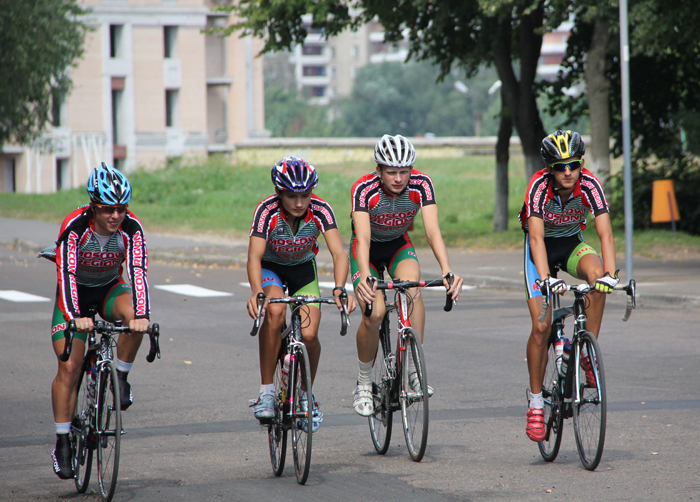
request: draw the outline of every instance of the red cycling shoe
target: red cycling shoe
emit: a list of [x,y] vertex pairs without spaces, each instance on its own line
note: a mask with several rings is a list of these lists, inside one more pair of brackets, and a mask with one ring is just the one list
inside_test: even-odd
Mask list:
[[545,439],[544,410],[532,408],[530,407],[527,413],[527,418],[526,435],[533,441],[540,442]]
[[581,367],[584,369],[586,377],[586,386],[593,388],[597,387],[595,377],[593,373],[591,362],[589,356],[583,356],[581,359]]

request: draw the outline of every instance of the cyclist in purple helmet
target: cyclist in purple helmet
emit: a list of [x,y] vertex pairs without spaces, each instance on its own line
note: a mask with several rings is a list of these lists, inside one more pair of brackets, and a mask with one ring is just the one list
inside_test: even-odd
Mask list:
[[[267,296],[281,297],[285,294],[283,286],[287,284],[288,294],[320,296],[315,257],[318,251],[317,237],[323,233],[333,260],[335,287],[332,292],[337,298],[345,289],[349,263],[333,210],[327,202],[311,193],[319,181],[315,168],[298,157],[285,157],[272,167],[271,178],[277,192],[263,200],[255,211],[249,240],[247,269],[252,295],[247,304],[249,316],[257,318],[257,295],[262,292]],[[274,373],[281,342],[280,334],[287,307],[283,304],[265,305],[263,312],[265,317],[259,332],[259,348],[261,383],[259,397],[253,408],[255,417],[263,424],[274,418]],[[302,335],[309,355],[312,381],[315,377],[321,352],[321,345],[317,335],[321,312],[316,303],[303,307],[302,318],[307,319],[302,328]],[[312,395],[314,406],[312,431],[317,430],[324,415],[318,410],[318,403]],[[355,298],[348,297],[348,311],[355,310]],[[302,402],[308,406],[308,396],[302,396]],[[337,299],[338,309],[343,307]]]

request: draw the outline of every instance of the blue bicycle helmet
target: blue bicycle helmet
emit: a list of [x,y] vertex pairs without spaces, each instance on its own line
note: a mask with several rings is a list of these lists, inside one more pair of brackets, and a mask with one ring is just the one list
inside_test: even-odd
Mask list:
[[99,167],[93,169],[89,177],[86,188],[91,200],[93,203],[109,205],[122,205],[126,204],[131,200],[132,192],[130,184],[128,180],[121,172],[102,162]]
[[302,159],[292,156],[284,158],[275,164],[271,171],[271,180],[278,189],[297,193],[301,193],[309,191],[316,187],[318,183],[318,176],[315,168]]

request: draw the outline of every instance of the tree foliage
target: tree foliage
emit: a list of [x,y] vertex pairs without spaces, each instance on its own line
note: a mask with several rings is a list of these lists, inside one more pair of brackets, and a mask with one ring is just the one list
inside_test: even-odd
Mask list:
[[87,28],[82,19],[86,11],[77,4],[77,0],[35,0],[27,1],[2,1],[0,9],[0,147],[6,142],[27,143],[38,136],[49,119],[54,97],[65,96],[70,86],[69,67],[83,54],[83,43]]

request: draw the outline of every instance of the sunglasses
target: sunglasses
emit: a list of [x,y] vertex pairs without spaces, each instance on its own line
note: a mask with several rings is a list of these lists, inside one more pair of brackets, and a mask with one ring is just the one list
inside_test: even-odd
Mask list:
[[126,213],[128,205],[118,205],[116,206],[112,205],[94,204],[95,209],[102,214],[109,215],[113,214],[116,211],[119,215]]
[[565,172],[566,169],[569,168],[569,170],[574,171],[580,168],[582,162],[582,158],[578,160],[573,160],[565,162],[555,163],[550,164],[552,169],[558,172]]

